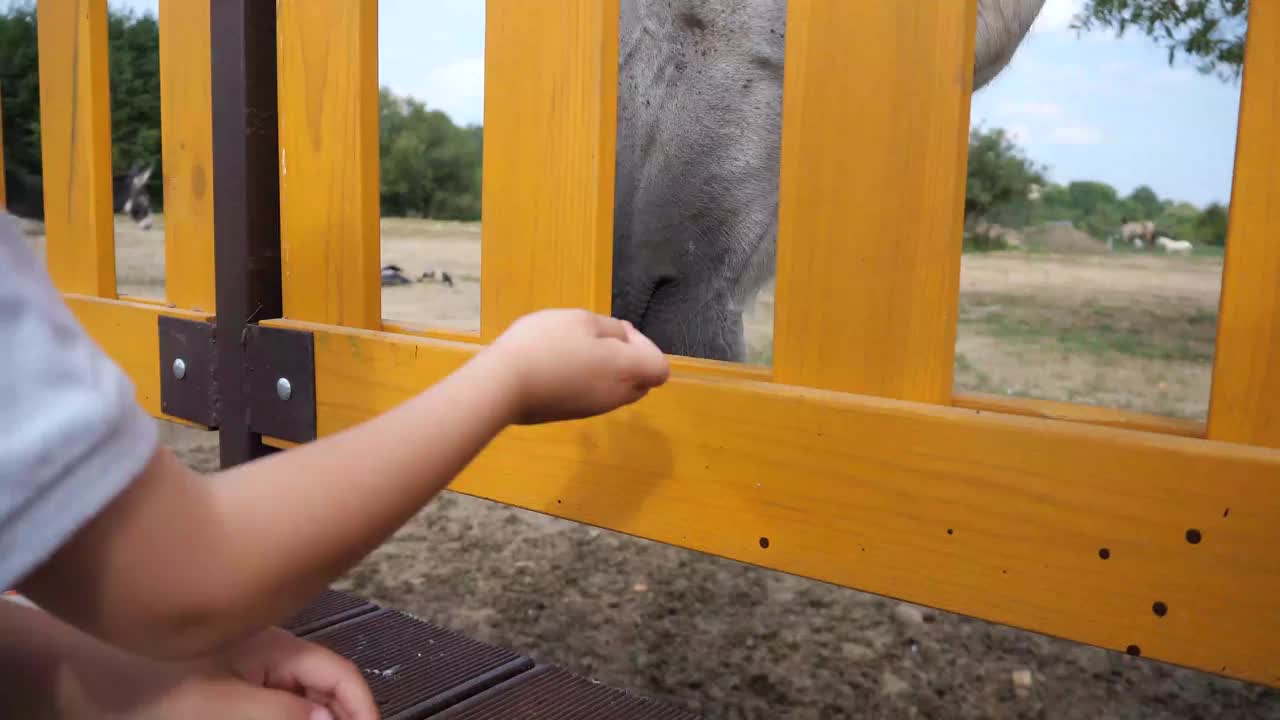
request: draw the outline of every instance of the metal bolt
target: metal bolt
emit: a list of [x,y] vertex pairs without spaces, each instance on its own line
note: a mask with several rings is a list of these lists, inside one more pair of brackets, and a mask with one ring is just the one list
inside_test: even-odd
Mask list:
[[181,380],[185,377],[186,371],[186,366],[185,361],[181,358],[176,358],[172,367],[173,374],[176,379]]
[[291,384],[288,379],[283,377],[278,379],[276,387],[278,397],[283,401],[289,400],[291,396]]

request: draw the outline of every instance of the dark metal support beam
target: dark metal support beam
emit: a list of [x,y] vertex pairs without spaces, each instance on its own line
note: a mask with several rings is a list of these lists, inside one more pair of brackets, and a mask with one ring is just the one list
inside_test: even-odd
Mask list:
[[249,427],[249,408],[244,337],[245,325],[282,315],[280,247],[276,46],[276,4],[274,0],[210,0],[212,37],[213,168],[217,323],[216,339],[221,459],[223,467],[239,464],[272,452]]

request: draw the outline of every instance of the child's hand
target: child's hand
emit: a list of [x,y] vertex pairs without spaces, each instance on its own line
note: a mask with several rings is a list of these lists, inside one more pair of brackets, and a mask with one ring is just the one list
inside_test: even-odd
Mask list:
[[[273,627],[254,635],[226,652],[202,660],[174,663],[154,661],[119,651],[93,639],[83,643],[99,653],[97,657],[76,657],[75,674],[82,676],[82,687],[70,681],[58,701],[58,717],[78,718],[127,717],[133,720],[221,720],[225,718],[255,720],[377,720],[380,713],[364,678],[352,663],[325,648]],[[0,713],[8,705],[0,700]]]
[[[127,708],[127,716],[132,720],[222,720],[228,718],[243,720],[342,720],[343,716],[324,709],[296,694],[286,691],[256,687],[240,679],[225,675],[192,675],[151,694],[143,703]],[[68,714],[73,717],[102,718],[102,708],[83,708],[75,707]],[[120,710],[119,706],[113,706],[112,710]],[[377,714],[366,716],[376,718]]]
[[289,692],[307,700],[315,707],[329,710],[330,715],[312,715],[310,720],[377,720],[379,713],[367,683],[353,663],[322,646],[299,638],[278,627],[271,627],[241,643],[222,658],[231,672],[251,685],[266,689]]
[[519,319],[484,352],[513,382],[517,424],[533,424],[583,418],[605,413],[639,400],[652,388],[665,383],[669,375],[669,367],[663,352],[627,322],[581,310],[558,309],[535,312]]

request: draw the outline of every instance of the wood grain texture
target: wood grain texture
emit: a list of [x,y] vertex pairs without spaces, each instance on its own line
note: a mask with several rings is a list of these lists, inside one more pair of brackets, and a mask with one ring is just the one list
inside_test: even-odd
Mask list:
[[37,4],[42,154],[48,268],[56,285],[63,291],[99,297],[116,297],[114,243],[111,140],[106,0],[45,0]]
[[192,427],[199,427],[189,422],[161,412],[160,353],[157,319],[160,314],[200,322],[214,322],[211,314],[168,308],[150,303],[105,299],[75,294],[65,294],[64,298],[73,313],[91,337],[113,361],[122,367],[135,384],[137,400],[144,410],[152,416]]
[[1255,2],[1250,4],[1236,159],[1208,427],[1212,439],[1280,448],[1280,236],[1280,97],[1280,3]]
[[960,408],[1040,418],[1195,438],[1203,438],[1207,435],[1204,423],[1104,407],[1021,397],[1014,397],[977,393],[959,393],[953,399],[953,405]]
[[[452,486],[454,490],[666,543],[1122,651],[1134,644],[1143,655],[1264,683],[1280,685],[1280,558],[1272,551],[1279,541],[1280,451],[1121,430],[677,372],[672,381],[633,407],[588,421],[507,429]],[[405,401],[463,364],[479,346],[272,320],[270,325],[315,332],[318,435],[330,435]],[[1152,614],[1156,600],[1168,604],[1165,618]],[[1189,528],[1202,533],[1198,545],[1186,541]]]
[[165,271],[167,300],[178,307],[212,312],[216,303],[214,256],[210,5],[206,3],[183,0],[159,0],[161,109],[165,215]]
[[976,13],[975,0],[930,3],[872,0],[850,3],[793,0],[789,3],[784,91],[776,311],[773,365],[775,379],[783,383],[942,404],[951,403]]
[[278,61],[280,165],[282,287],[285,316],[304,320],[375,329],[381,327],[379,154],[377,37],[377,0],[280,0],[278,7]]
[[618,47],[619,0],[558,0],[554,2],[491,0],[487,3],[483,207],[485,218],[482,243],[481,338],[491,340],[522,314],[549,307],[581,307],[608,315],[610,309]]

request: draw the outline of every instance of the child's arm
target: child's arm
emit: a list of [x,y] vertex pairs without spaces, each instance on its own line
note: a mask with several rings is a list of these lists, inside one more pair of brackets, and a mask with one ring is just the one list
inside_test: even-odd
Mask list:
[[526,317],[464,367],[428,390],[387,413],[337,435],[204,478],[187,469],[169,451],[159,451],[134,483],[21,585],[23,591],[46,608],[110,642],[154,657],[183,658],[211,653],[265,625],[276,623],[299,609],[396,530],[446,485],[497,433],[510,423],[541,422],[595,415],[637,400],[668,377],[663,354],[627,324],[579,311],[549,311]]
[[165,663],[128,653],[75,629],[46,612],[6,601],[0,603],[0,717],[51,720],[91,720],[110,716],[140,720],[264,717],[298,720],[339,717],[343,720],[375,720],[379,712],[362,674],[354,664],[322,646],[295,637],[276,627],[260,633],[233,653],[190,663]]

